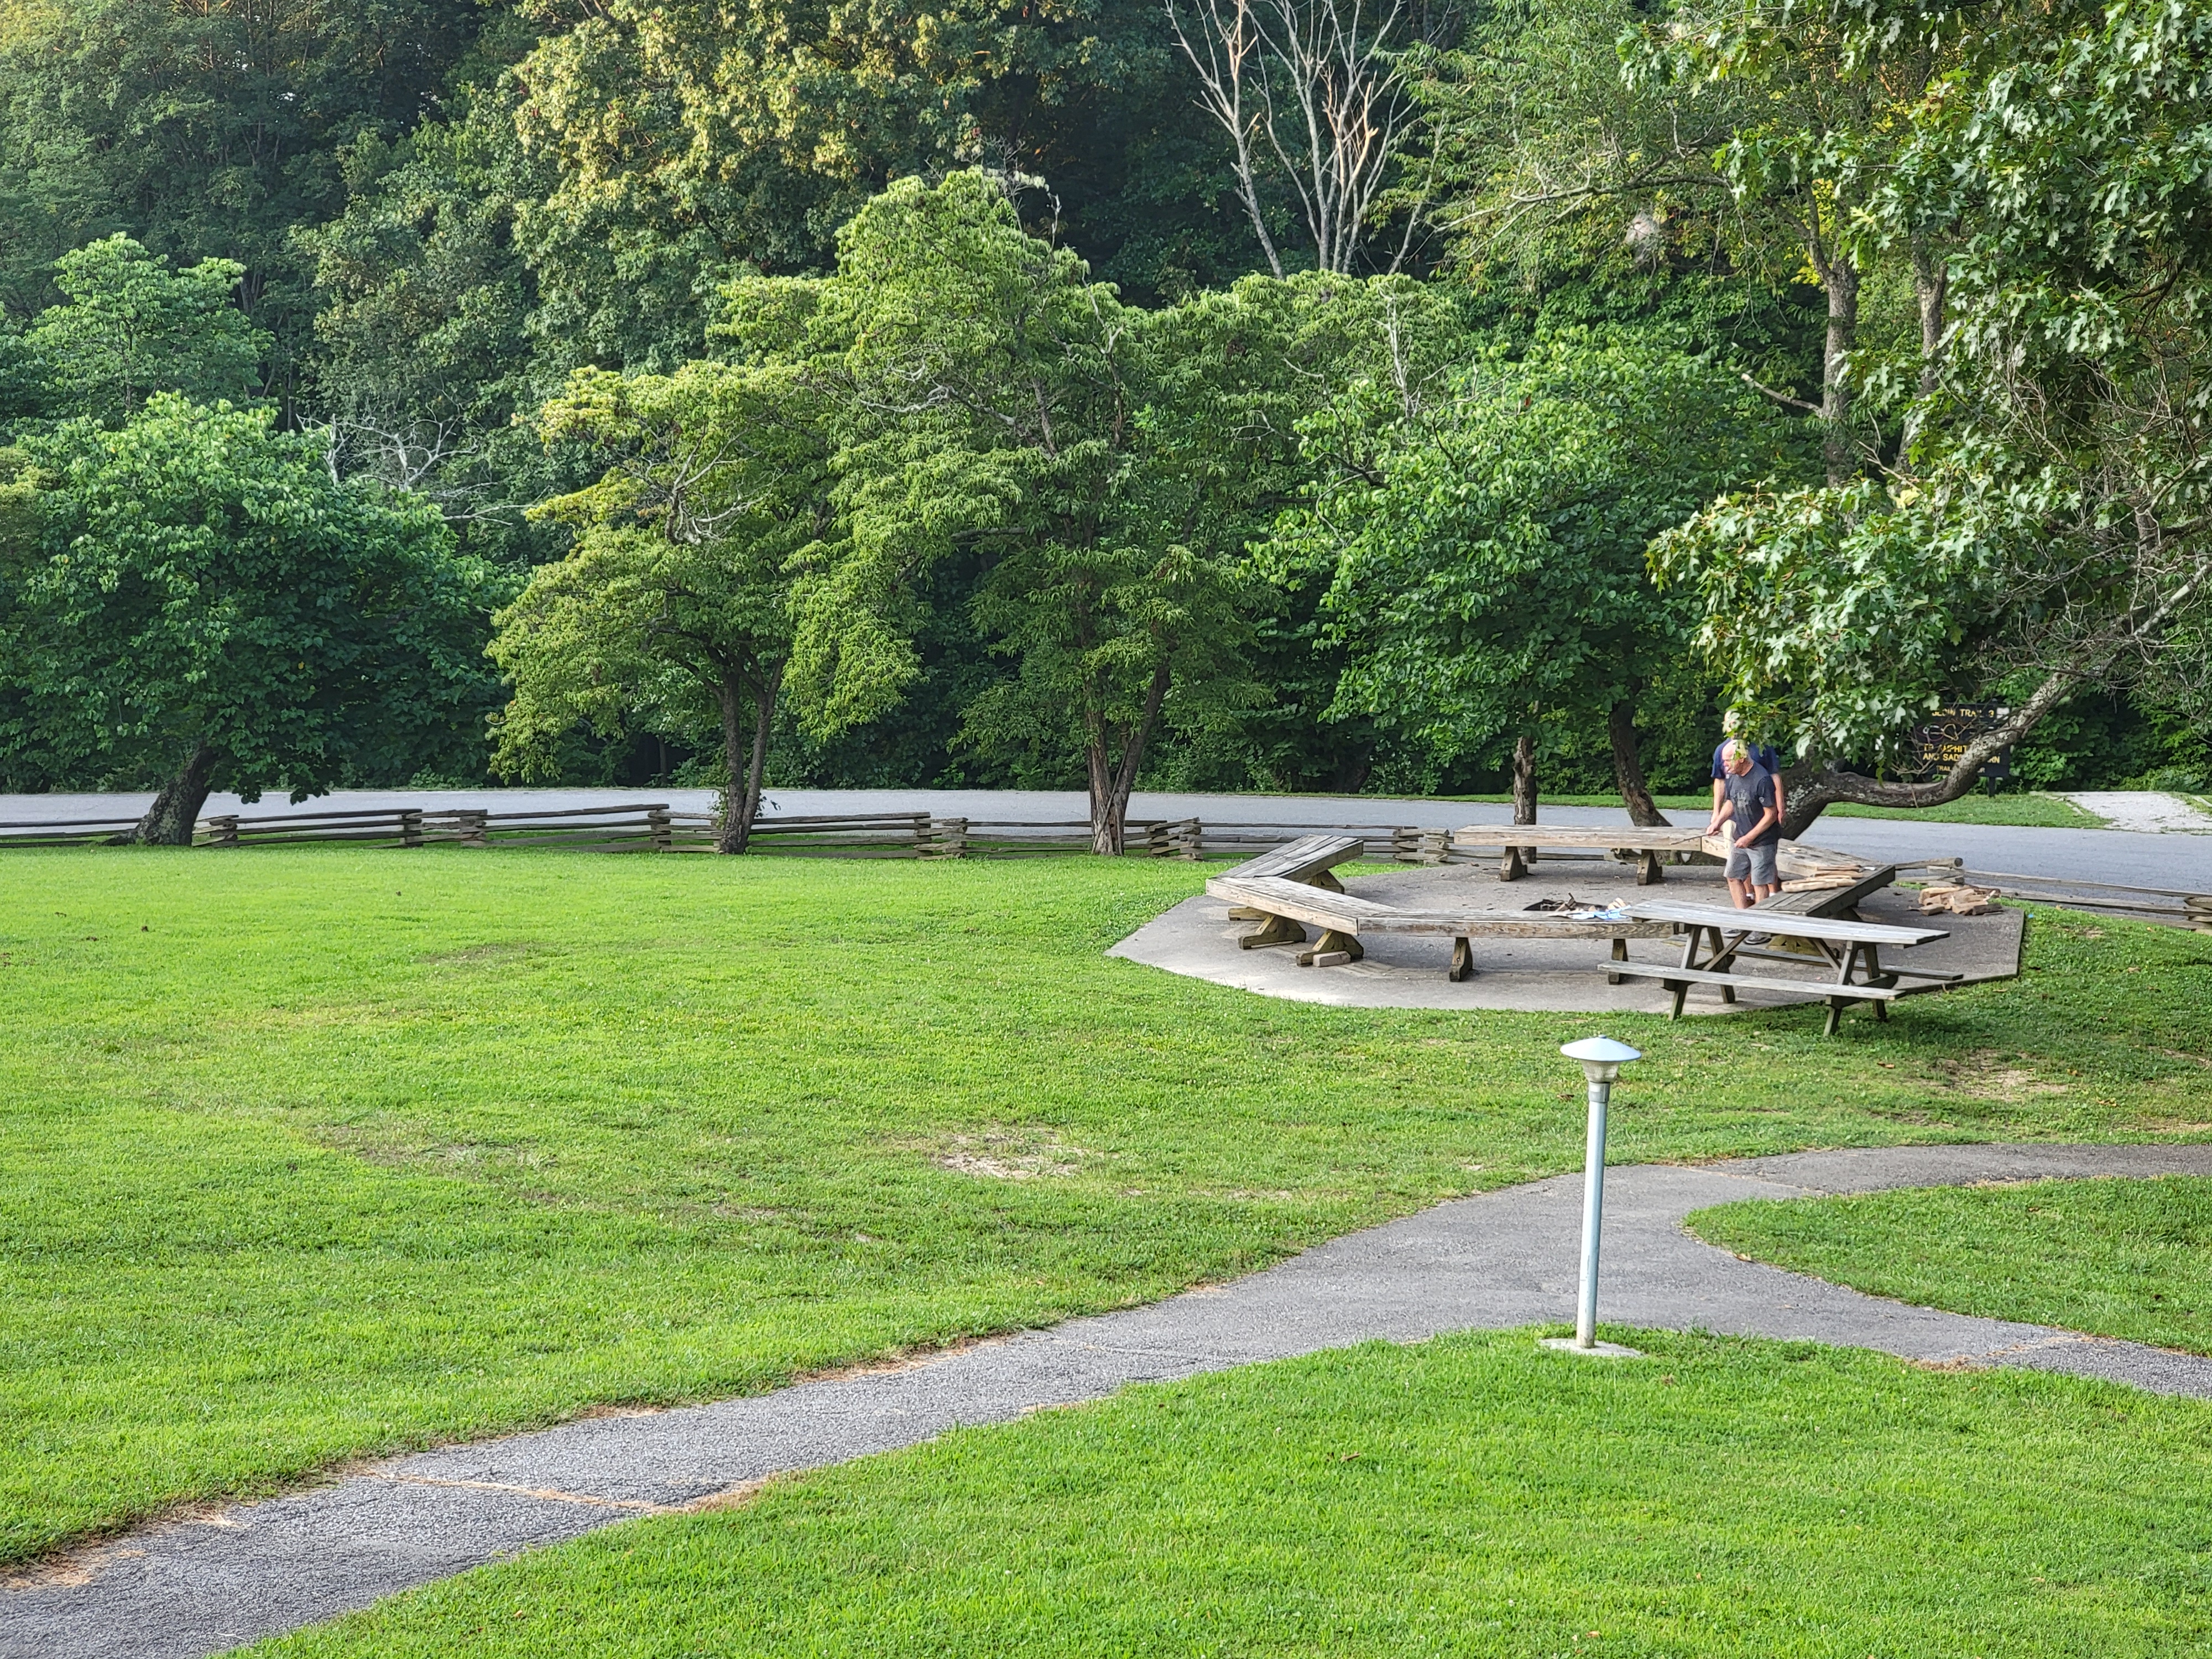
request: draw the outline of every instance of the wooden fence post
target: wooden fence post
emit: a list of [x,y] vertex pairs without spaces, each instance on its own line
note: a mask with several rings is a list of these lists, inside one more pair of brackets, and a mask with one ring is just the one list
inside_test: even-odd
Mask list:
[[418,848],[423,845],[423,813],[420,808],[402,809],[399,814],[399,825],[403,847]]
[[966,840],[969,820],[964,817],[933,820],[933,827],[937,832],[937,851],[939,857],[964,858],[966,854]]
[[655,851],[668,851],[672,849],[671,809],[665,805],[648,806],[646,810],[647,826]]
[[210,833],[209,846],[236,848],[240,845],[238,832],[238,814],[213,816],[203,821]]

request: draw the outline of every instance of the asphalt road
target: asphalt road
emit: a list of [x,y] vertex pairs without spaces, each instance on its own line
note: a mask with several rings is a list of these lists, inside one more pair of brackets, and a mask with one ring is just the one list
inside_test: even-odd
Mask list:
[[[1927,857],[1961,857],[1970,870],[2212,892],[2212,836],[2099,830],[2036,829],[1824,817],[1809,838],[1817,844],[1897,863]],[[1131,805],[1135,819],[1199,817],[1211,823],[1445,828],[1511,821],[1508,807],[1443,800],[1352,797],[1139,793]],[[1079,792],[903,790],[776,790],[769,794],[763,811],[770,817],[902,811],[994,822],[1073,823],[1087,817],[1086,799]],[[484,806],[506,811],[658,801],[703,812],[714,807],[714,791],[644,788],[621,790],[512,790],[341,792],[294,806],[276,797],[244,807],[232,796],[211,796],[206,811],[269,815],[407,805],[438,807]],[[131,815],[144,811],[149,795],[0,796],[0,823]],[[1544,821],[1572,826],[1626,823],[1621,809],[1559,806],[1541,809]]]
[[[1132,1382],[1176,1378],[1369,1340],[1417,1341],[1442,1332],[1571,1322],[1576,1297],[1582,1181],[1576,1174],[1483,1194],[1331,1242],[1262,1273],[1155,1304],[984,1342],[897,1369],[866,1370],[703,1407],[590,1419],[547,1431],[394,1460],[287,1498],[219,1508],[50,1561],[21,1587],[0,1591],[0,1656],[7,1659],[197,1659],[507,1555],[638,1516],[695,1506],[767,1477],[911,1445],[947,1431],[1103,1396]],[[1863,1346],[1923,1362],[2027,1367],[2123,1382],[2154,1392],[2212,1398],[2212,1359],[2012,1322],[1968,1317],[1876,1298],[1735,1257],[1693,1238],[1681,1224],[1692,1210],[1740,1200],[2066,1176],[2212,1173],[2212,1146],[1982,1146],[1814,1152],[1698,1167],[1634,1165],[1608,1172],[1600,1316],[1613,1325],[1710,1331]],[[1560,1365],[1601,1363],[1560,1354]]]

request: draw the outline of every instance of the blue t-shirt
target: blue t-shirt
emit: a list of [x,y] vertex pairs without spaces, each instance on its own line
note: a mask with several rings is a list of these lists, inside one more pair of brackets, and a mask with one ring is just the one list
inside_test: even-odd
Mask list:
[[[1778,750],[1771,745],[1753,744],[1748,745],[1754,767],[1761,768],[1778,775],[1782,768]],[[1723,757],[1731,739],[1717,745],[1713,753],[1711,775],[1716,780],[1722,778],[1727,774]]]

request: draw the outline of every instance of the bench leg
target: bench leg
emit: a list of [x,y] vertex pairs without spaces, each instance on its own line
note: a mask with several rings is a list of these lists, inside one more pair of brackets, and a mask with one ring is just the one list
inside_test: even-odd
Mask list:
[[1511,882],[1521,878],[1526,872],[1521,848],[1508,845],[1504,850],[1499,865],[1499,881]]
[[1299,952],[1297,959],[1301,966],[1312,966],[1316,958],[1327,954],[1343,953],[1354,962],[1363,959],[1364,951],[1355,935],[1326,928],[1310,950]]
[[[1627,942],[1626,937],[1616,937],[1612,942],[1611,960],[1617,963],[1624,963],[1628,960]],[[1617,972],[1608,972],[1607,984],[1617,986],[1622,982],[1620,975]]]
[[1669,1014],[1669,1019],[1678,1019],[1681,1017],[1687,993],[1690,988],[1690,981],[1678,980],[1668,982],[1673,993],[1672,1005]]
[[1839,997],[1831,997],[1828,1001],[1824,1035],[1831,1036],[1836,1035],[1839,1026],[1841,1014],[1850,1000]]
[[1257,932],[1239,938],[1240,949],[1251,950],[1284,945],[1303,945],[1305,941],[1304,929],[1297,921],[1286,917],[1269,915]]
[[1654,850],[1644,850],[1638,854],[1637,885],[1646,886],[1660,884],[1664,878],[1659,853]]
[[1341,894],[1346,891],[1340,881],[1331,871],[1322,869],[1306,878],[1307,884],[1326,890]]
[[1461,936],[1455,939],[1451,964],[1448,971],[1448,978],[1452,983],[1462,982],[1474,976],[1475,970],[1471,961],[1471,945],[1468,937]]

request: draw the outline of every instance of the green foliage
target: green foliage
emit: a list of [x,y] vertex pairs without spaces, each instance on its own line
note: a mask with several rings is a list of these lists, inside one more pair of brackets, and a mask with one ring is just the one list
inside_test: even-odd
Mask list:
[[292,392],[313,310],[303,262],[289,246],[293,228],[325,219],[343,205],[339,150],[365,131],[394,137],[424,114],[449,70],[466,56],[489,9],[466,0],[221,0],[188,6],[168,0],[41,0],[8,8],[0,31],[0,306],[24,319],[52,302],[51,263],[70,249],[121,231],[166,261],[233,258],[244,267],[239,303],[275,340],[262,385],[282,397]]
[[1307,453],[1322,474],[1310,507],[1285,520],[1273,559],[1284,572],[1315,572],[1326,581],[1325,627],[1346,660],[1331,713],[1370,718],[1441,766],[1540,732],[1547,718],[1591,721],[1664,670],[1687,632],[1680,611],[1652,593],[1643,568],[1645,544],[1729,483],[1791,466],[1789,434],[1730,374],[1660,343],[1572,335],[1543,342],[1517,362],[1493,353],[1428,405],[1370,382],[1306,424]]
[[[2212,59],[2212,10],[2190,3],[2166,9],[2002,6],[1966,13],[1839,14],[1840,46],[1866,64],[1939,61],[1954,66],[1904,129],[1883,136],[1887,160],[1879,178],[1848,148],[1804,161],[1812,173],[1853,172],[1864,211],[1854,232],[1869,247],[1941,245],[1948,276],[1948,328],[1914,377],[1880,351],[1853,359],[1850,374],[1903,411],[1905,449],[1886,479],[1740,497],[1720,504],[1668,538],[1655,555],[1662,574],[1693,588],[1705,619],[1699,638],[1736,702],[1815,759],[1877,759],[1927,708],[1959,700],[2009,701],[2021,734],[2081,686],[2137,685],[2180,709],[2201,709],[2212,674],[2203,383],[2209,362],[2200,321],[2209,275],[2201,91]],[[1796,26],[1778,12],[1768,45],[1786,48]]]
[[232,259],[210,258],[175,273],[130,239],[118,234],[64,253],[56,263],[56,280],[65,301],[42,311],[21,338],[22,350],[42,396],[43,410],[60,418],[88,416],[112,426],[137,411],[152,392],[172,392],[198,402],[250,399],[258,387],[258,370],[271,341],[231,303],[245,268]]
[[332,484],[321,448],[309,437],[276,433],[269,411],[199,406],[163,392],[117,430],[81,419],[24,447],[36,470],[35,534],[21,533],[26,507],[15,506],[0,583],[0,665],[13,710],[8,763],[17,781],[136,787],[172,775],[204,753],[228,786],[247,795],[281,787],[298,798],[348,779],[406,776],[423,764],[476,770],[491,686],[478,660],[483,615],[497,589],[486,569],[453,554],[444,526],[423,503]]
[[574,359],[558,342],[545,342],[532,326],[538,297],[533,272],[514,238],[515,216],[550,185],[544,171],[523,154],[512,120],[518,88],[507,76],[467,96],[464,107],[390,142],[365,134],[344,155],[349,203],[337,219],[294,234],[293,246],[312,258],[319,301],[312,393],[331,428],[342,469],[422,492],[438,503],[466,548],[506,564],[533,562],[561,550],[562,532],[523,517],[529,504],[585,483],[582,457],[541,443],[529,424],[540,403],[558,391]]
[[537,568],[517,600],[500,613],[491,653],[514,685],[514,696],[499,719],[495,768],[510,775],[544,776],[561,754],[560,739],[580,723],[611,738],[632,726],[721,750],[736,827],[732,850],[741,850],[757,800],[777,697],[791,647],[793,563],[830,528],[830,430],[821,401],[790,368],[695,362],[665,378],[582,370],[543,415],[548,439],[583,443],[616,464],[598,484],[542,508],[575,528],[579,545],[563,560]]

